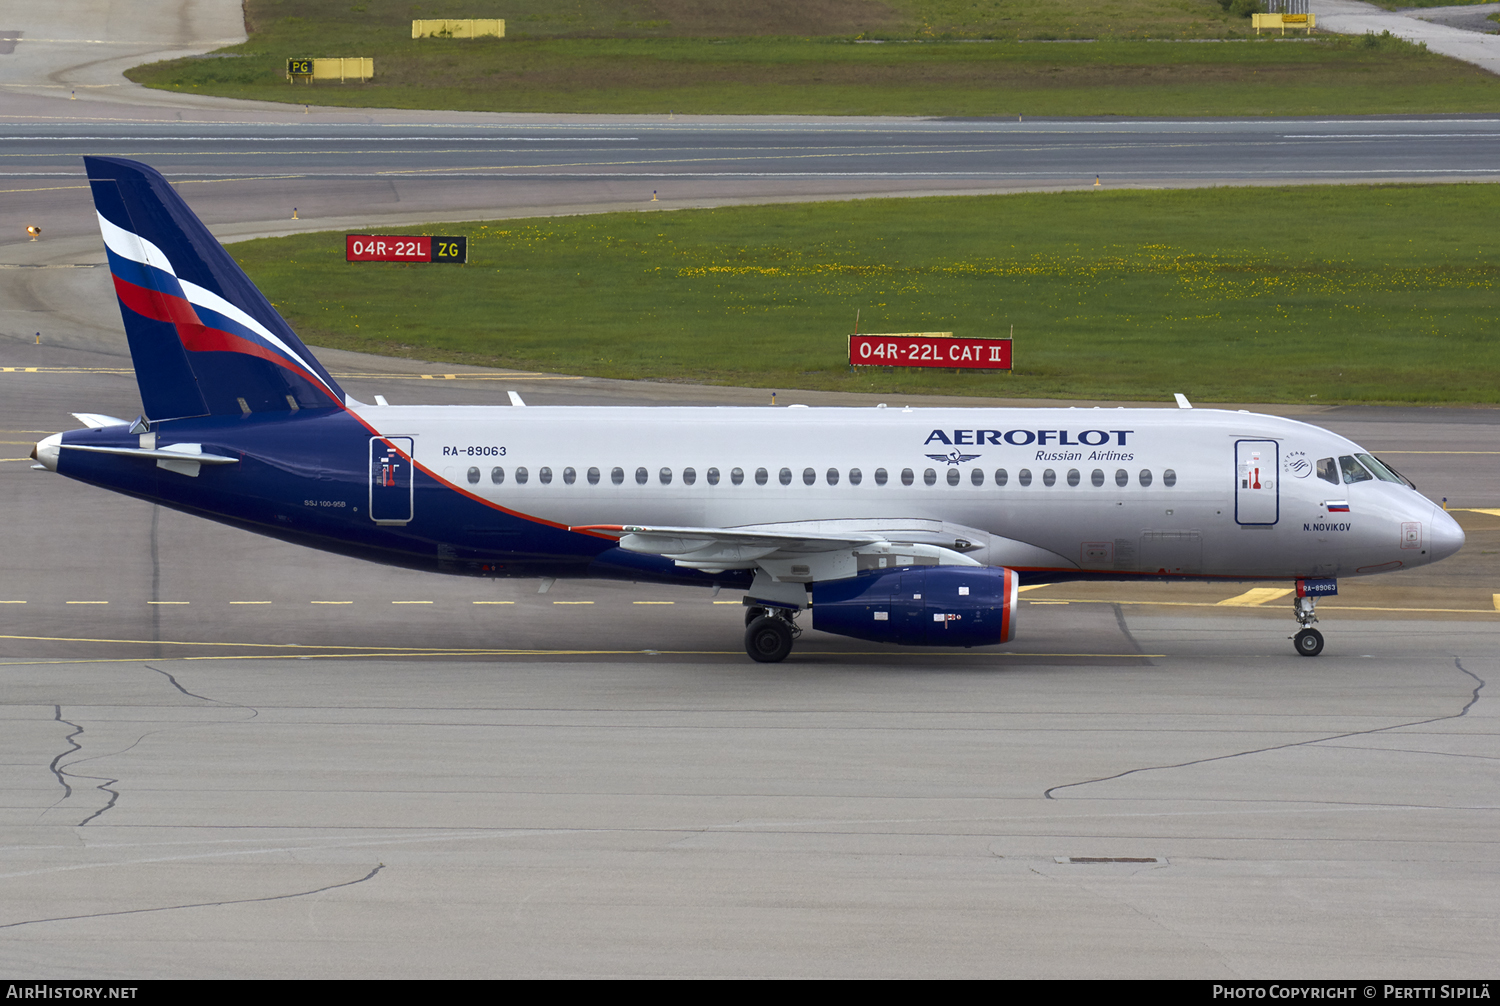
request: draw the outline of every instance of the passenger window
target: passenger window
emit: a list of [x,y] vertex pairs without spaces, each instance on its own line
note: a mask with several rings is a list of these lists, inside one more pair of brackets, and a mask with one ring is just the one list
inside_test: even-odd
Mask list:
[[911,486],[914,482],[915,478],[912,470],[908,468],[902,470],[900,478],[903,485],[906,486]]
[[1317,460],[1317,473],[1318,477],[1334,485],[1339,485],[1340,478],[1336,462],[1333,457]]
[[1175,470],[1171,469],[1165,469],[1162,476],[1164,485],[1169,488],[1175,486],[1177,479]]
[[527,468],[523,467],[517,467],[514,471],[514,478],[516,483],[522,485],[527,483],[529,475]]
[[744,471],[739,467],[732,469],[730,476],[732,484],[737,486],[742,484],[744,479]]
[[502,484],[505,479],[505,473],[503,467],[493,467],[490,474],[491,482],[496,485]]
[[720,471],[715,467],[710,467],[706,473],[706,480],[709,485],[717,485],[720,480]]
[[1118,487],[1127,487],[1129,480],[1129,476],[1127,471],[1123,469],[1118,469],[1115,474],[1115,482]]
[[831,486],[837,485],[840,479],[840,474],[838,470],[834,468],[827,469],[825,477],[827,484]]
[[589,485],[597,485],[600,480],[600,470],[596,467],[590,467],[587,472],[587,480]]
[[957,486],[960,481],[960,471],[956,468],[949,468],[946,474],[946,481],[951,486]]
[[1347,484],[1373,480],[1373,476],[1367,471],[1351,456],[1340,456],[1339,460],[1343,473],[1343,482]]
[[694,468],[689,467],[684,469],[682,475],[682,480],[685,485],[693,485],[696,481],[696,472]]
[[935,484],[937,479],[935,470],[930,468],[924,470],[923,479],[925,486],[931,486]]
[[768,473],[766,468],[757,468],[754,478],[757,485],[762,486],[766,485],[768,480]]
[[1091,473],[1091,481],[1093,486],[1098,487],[1103,487],[1105,480],[1104,471],[1096,469]]
[[646,485],[649,479],[649,475],[648,470],[644,467],[638,467],[635,473],[635,480],[638,485]]
[[622,468],[618,467],[613,467],[611,474],[611,480],[614,485],[619,485],[623,484],[624,478],[624,472]]
[[539,469],[539,481],[544,485],[549,484],[552,480],[552,470],[548,467],[543,467]]
[[576,470],[571,467],[566,467],[563,471],[563,482],[568,485],[574,484],[576,480]]
[[1048,487],[1055,485],[1056,479],[1056,473],[1051,468],[1044,470],[1042,477],[1043,484]]
[[1080,484],[1081,478],[1080,472],[1076,469],[1070,469],[1067,474],[1067,482],[1070,487],[1076,487]]
[[477,467],[470,467],[467,472],[467,481],[471,484],[478,484],[481,477],[480,469]]
[[673,477],[673,473],[670,468],[664,467],[659,470],[659,480],[662,485],[667,485],[671,484]]
[[983,470],[976,468],[971,471],[970,481],[973,486],[978,487],[984,486],[985,476]]
[[1008,482],[1008,473],[1006,469],[997,469],[994,473],[994,480],[996,485],[1002,487],[1006,486]]
[[810,486],[816,483],[816,473],[814,469],[810,468],[805,468],[802,477],[804,484]]
[[877,468],[874,474],[874,480],[878,486],[884,486],[888,480],[888,472],[883,468]]
[[1153,478],[1151,471],[1147,469],[1143,469],[1139,473],[1138,479],[1139,483],[1142,487],[1148,487],[1152,484]]
[[860,469],[856,468],[852,468],[849,472],[848,476],[850,484],[856,486],[860,485],[862,480],[862,473]]
[[790,485],[792,478],[792,471],[788,468],[784,467],[778,472],[778,477],[781,485],[786,486]]
[[1022,469],[1018,474],[1018,482],[1023,487],[1028,487],[1032,481],[1032,472],[1028,469]]

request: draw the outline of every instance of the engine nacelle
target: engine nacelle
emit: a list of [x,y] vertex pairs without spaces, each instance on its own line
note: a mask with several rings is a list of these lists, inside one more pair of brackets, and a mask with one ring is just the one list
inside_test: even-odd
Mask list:
[[933,646],[975,646],[1009,642],[1014,636],[1018,591],[1018,576],[1009,568],[983,567],[933,566],[887,570],[813,585],[813,629],[877,642]]

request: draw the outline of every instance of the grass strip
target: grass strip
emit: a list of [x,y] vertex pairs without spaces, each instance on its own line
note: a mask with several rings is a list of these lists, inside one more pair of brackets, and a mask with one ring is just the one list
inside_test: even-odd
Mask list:
[[[211,54],[137,67],[126,75],[151,87],[240,98],[340,106],[567,113],[929,115],[963,116],[1416,114],[1500,111],[1500,77],[1391,37],[1254,38],[1247,22],[1216,0],[1114,0],[1110,3],[1016,0],[1003,2],[824,0],[733,6],[670,0],[625,4],[611,0],[545,5],[531,2],[446,4],[463,17],[506,17],[508,38],[411,39],[408,19],[446,14],[443,2],[418,6],[381,0],[346,7],[307,0],[249,0],[250,41]],[[377,76],[369,83],[288,84],[284,74],[287,57],[372,56]]]
[[[607,377],[777,388],[1160,401],[1181,390],[1196,402],[1265,402],[1470,404],[1500,402],[1500,232],[1495,228],[1500,186],[1473,184],[1124,191],[873,200],[435,225],[424,232],[468,235],[467,267],[344,262],[342,234],[307,234],[235,244],[234,255],[310,344],[398,356]],[[960,336],[1004,336],[1015,326],[1015,372],[1006,374],[848,367],[845,342],[858,310],[864,332],[951,331]]]

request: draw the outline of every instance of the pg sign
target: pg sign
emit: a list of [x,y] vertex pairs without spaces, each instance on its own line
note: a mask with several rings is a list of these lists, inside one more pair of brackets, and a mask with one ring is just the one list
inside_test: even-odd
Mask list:
[[465,264],[467,252],[467,238],[463,236],[418,236],[346,235],[346,262],[404,262]]
[[950,333],[897,333],[887,334],[849,335],[849,362],[851,366],[887,366],[998,370],[1011,370],[1011,339],[954,338]]

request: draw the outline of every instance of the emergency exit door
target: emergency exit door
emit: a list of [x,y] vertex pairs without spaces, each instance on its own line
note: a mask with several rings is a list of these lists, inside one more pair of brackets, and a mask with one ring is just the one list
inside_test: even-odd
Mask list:
[[380,524],[404,524],[413,520],[413,498],[414,488],[412,455],[413,439],[409,437],[376,437],[370,439],[369,512],[372,520]]
[[1236,462],[1235,517],[1240,525],[1274,526],[1279,520],[1279,444],[1274,440],[1239,440],[1235,444]]

